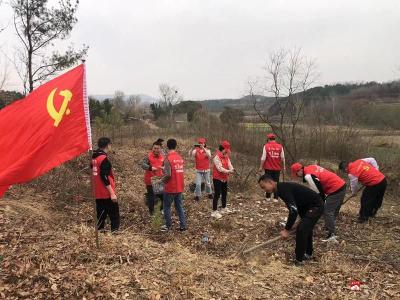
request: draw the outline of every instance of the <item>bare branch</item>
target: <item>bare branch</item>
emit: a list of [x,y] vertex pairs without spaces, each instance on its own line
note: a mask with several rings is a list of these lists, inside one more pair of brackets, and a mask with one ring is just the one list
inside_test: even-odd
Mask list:
[[[266,65],[265,63],[266,79],[265,90],[268,94],[272,94],[274,98],[274,103],[266,114],[262,113],[258,106],[254,94],[254,85],[250,82],[248,83],[250,96],[253,97],[253,107],[260,119],[271,127],[275,134],[279,137],[286,149],[291,159],[295,160],[297,156],[297,142],[296,138],[297,126],[303,116],[303,112],[306,105],[307,91],[315,81],[315,76],[314,71],[315,65],[314,61],[306,59],[302,54],[301,48],[294,48],[290,50],[281,49],[273,52],[269,55]],[[279,118],[273,118],[274,114]]]

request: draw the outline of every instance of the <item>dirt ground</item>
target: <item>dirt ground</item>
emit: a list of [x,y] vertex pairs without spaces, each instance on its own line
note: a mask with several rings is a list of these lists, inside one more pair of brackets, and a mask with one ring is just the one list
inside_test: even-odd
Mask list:
[[[356,224],[357,212],[359,207],[358,198],[351,200],[342,207],[338,223],[339,244],[321,243],[323,220],[319,222],[315,234],[315,255],[318,260],[299,268],[291,264],[294,248],[294,237],[286,241],[281,240],[245,257],[240,256],[241,251],[278,235],[288,212],[282,202],[267,201],[257,188],[255,175],[249,178],[249,189],[241,191],[234,188],[230,191],[228,202],[233,213],[218,220],[210,219],[211,201],[205,197],[199,202],[195,202],[190,192],[185,191],[185,201],[189,230],[183,233],[177,231],[162,233],[159,228],[163,221],[160,214],[151,220],[144,202],[143,172],[137,164],[145,155],[146,150],[131,143],[116,147],[111,159],[116,169],[122,224],[120,234],[100,234],[100,250],[95,247],[93,229],[93,206],[86,194],[75,193],[61,200],[50,187],[40,190],[33,184],[14,187],[0,203],[0,299],[388,299],[400,299],[400,210],[397,199],[388,194],[377,217],[366,224]],[[186,155],[191,141],[186,141],[181,149],[187,161],[186,170],[186,186],[194,179],[193,163]],[[349,284],[353,280],[361,281],[361,291],[350,291]],[[151,137],[141,143],[150,145]]]

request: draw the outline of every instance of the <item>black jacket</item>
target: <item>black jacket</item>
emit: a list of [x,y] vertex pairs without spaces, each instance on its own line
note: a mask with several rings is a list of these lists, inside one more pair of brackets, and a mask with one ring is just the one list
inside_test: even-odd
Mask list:
[[284,201],[286,205],[289,210],[289,213],[285,229],[290,230],[294,224],[298,214],[302,218],[308,214],[312,214],[315,209],[323,208],[324,203],[319,194],[315,192],[309,188],[303,185],[297,183],[291,182],[281,182],[277,184],[277,193],[280,198]]

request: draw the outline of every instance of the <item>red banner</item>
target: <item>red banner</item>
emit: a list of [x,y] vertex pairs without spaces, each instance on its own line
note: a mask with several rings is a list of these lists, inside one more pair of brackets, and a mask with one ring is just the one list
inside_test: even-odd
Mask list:
[[91,146],[91,134],[88,103],[86,94],[85,68],[83,64],[50,81],[36,89],[26,97],[11,104],[0,110],[0,198],[10,185],[29,181],[47,172],[53,168],[87,151]]

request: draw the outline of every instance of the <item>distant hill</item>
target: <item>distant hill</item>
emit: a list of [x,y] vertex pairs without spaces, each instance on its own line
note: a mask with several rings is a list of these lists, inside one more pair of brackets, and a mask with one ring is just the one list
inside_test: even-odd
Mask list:
[[[348,83],[327,85],[314,87],[309,89],[305,92],[307,103],[314,102],[312,103],[324,102],[333,98],[340,100],[352,101],[365,100],[376,102],[396,102],[400,100],[400,81],[392,81],[394,82],[380,83],[375,82],[357,83]],[[228,98],[222,99],[212,99],[197,101],[199,103],[206,109],[211,112],[219,112],[223,111],[224,107],[231,107],[247,111],[253,110],[253,99],[249,96],[245,96],[237,99]],[[269,110],[272,115],[276,114],[277,106],[274,102],[275,98],[258,95],[256,96],[257,102],[265,104],[264,108],[269,108]],[[285,102],[285,96],[280,100]]]
[[[207,111],[214,112],[219,112],[223,111],[224,107],[230,107],[240,109],[245,111],[253,109],[253,99],[249,96],[245,96],[237,99],[226,98],[228,99],[213,99],[198,101]],[[256,95],[256,102],[260,102],[264,101],[267,104],[273,104],[273,97],[267,97],[259,95]]]
[[[133,95],[125,95],[125,100],[126,100],[131,96],[139,96],[141,99],[142,103],[145,103],[150,104],[158,101],[159,100],[151,96],[144,94],[135,94]],[[112,94],[97,94],[93,95],[90,95],[90,97],[92,97],[98,100],[103,101],[106,99],[111,99],[115,96]]]

